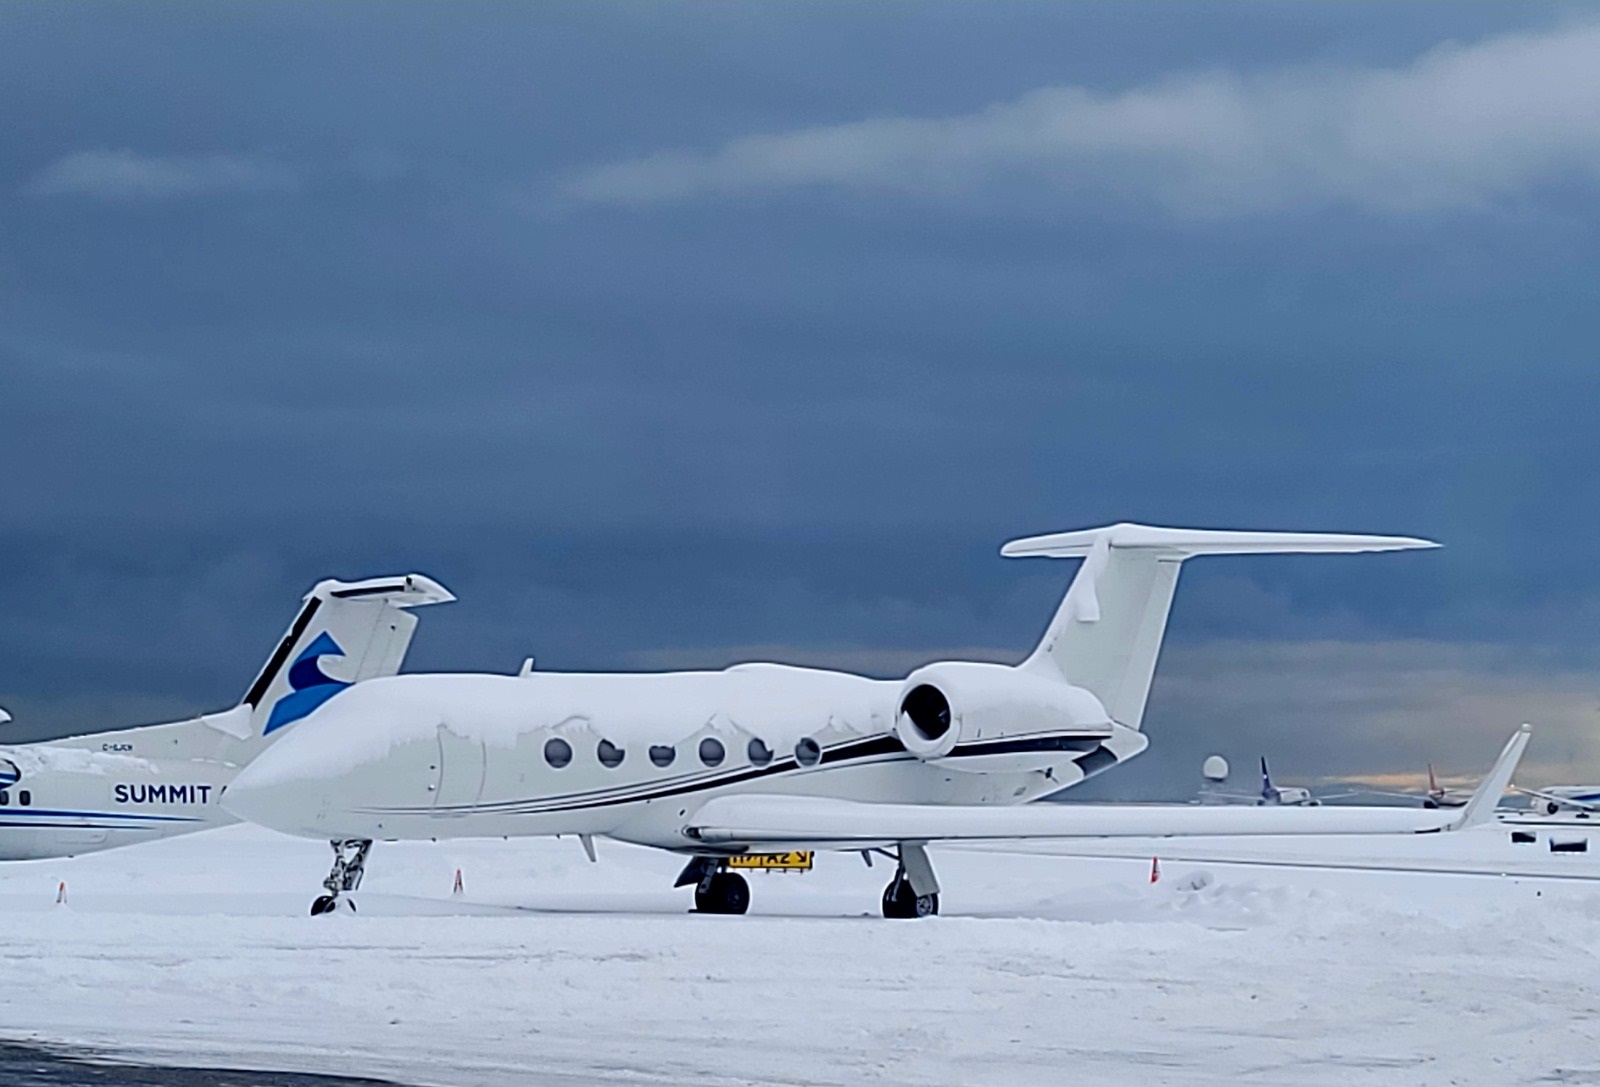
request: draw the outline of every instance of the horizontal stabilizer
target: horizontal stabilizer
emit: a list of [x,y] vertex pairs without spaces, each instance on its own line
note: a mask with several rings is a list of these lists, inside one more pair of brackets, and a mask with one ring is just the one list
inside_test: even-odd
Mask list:
[[1099,542],[1116,550],[1133,549],[1163,552],[1173,556],[1281,553],[1355,553],[1439,547],[1438,543],[1424,539],[1400,536],[1322,533],[1245,531],[1169,528],[1131,523],[1121,523],[1105,527],[1027,537],[1010,541],[1002,547],[1001,554],[1008,557],[1087,557]]
[[407,608],[455,601],[456,597],[435,580],[424,575],[414,574],[374,578],[353,582],[345,582],[331,579],[318,583],[308,595],[340,600],[370,600],[386,602],[396,607]]
[[1005,544],[1000,552],[1007,557],[1080,558],[1084,559],[1048,628],[1023,667],[1030,671],[1056,676],[1097,696],[1115,722],[1137,730],[1141,725],[1182,563],[1195,556],[1282,553],[1352,553],[1437,547],[1434,542],[1410,537],[1292,532],[1268,532],[1173,528],[1123,523],[1104,527],[1021,538]]

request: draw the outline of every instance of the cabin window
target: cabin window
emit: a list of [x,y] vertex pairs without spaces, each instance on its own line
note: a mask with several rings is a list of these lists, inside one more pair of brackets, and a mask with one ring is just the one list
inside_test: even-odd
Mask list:
[[553,768],[559,769],[568,766],[572,760],[573,752],[571,745],[565,740],[558,737],[548,740],[544,747],[544,756],[547,763]]
[[616,768],[624,761],[625,750],[608,740],[601,740],[597,746],[597,756],[602,765],[608,768]]
[[716,738],[708,737],[701,741],[698,751],[700,759],[707,767],[714,767],[719,765],[724,761],[726,752],[723,744]]
[[19,792],[18,798],[20,806],[31,806],[31,791],[24,789]]
[[772,750],[759,738],[752,738],[747,747],[747,754],[750,762],[756,767],[766,767],[774,758]]
[[0,806],[9,806],[10,802],[9,792],[0,789]]
[[675,759],[676,752],[675,747],[668,745],[652,745],[649,749],[649,756],[653,764],[658,767],[665,768],[671,765]]
[[1551,853],[1586,853],[1588,849],[1588,838],[1560,840],[1552,838],[1547,842]]
[[821,748],[813,738],[806,737],[799,740],[795,747],[795,757],[800,766],[809,767],[817,765],[821,759]]
[[1524,831],[1512,831],[1510,836],[1512,844],[1532,844],[1536,843],[1537,839],[1535,834]]

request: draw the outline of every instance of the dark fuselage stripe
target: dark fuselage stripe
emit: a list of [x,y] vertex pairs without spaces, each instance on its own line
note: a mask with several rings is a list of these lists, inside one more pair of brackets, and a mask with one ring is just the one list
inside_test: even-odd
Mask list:
[[0,808],[0,816],[14,818],[31,817],[102,819],[112,819],[139,822],[183,822],[204,821],[196,817],[126,813],[96,812],[86,812],[32,808]]
[[[671,785],[653,786],[645,782],[617,789],[499,802],[488,805],[469,804],[423,808],[362,809],[368,813],[381,815],[476,814],[533,815],[637,803],[716,789],[802,768],[791,755],[764,768],[746,768],[706,779],[683,780]],[[1080,736],[1064,737],[1059,735],[1011,740],[984,741],[957,746],[946,758],[975,757],[1031,751],[1071,751],[1091,743],[1100,751],[1099,740]],[[906,761],[915,759],[892,733],[837,745],[824,751],[818,765],[872,761]]]

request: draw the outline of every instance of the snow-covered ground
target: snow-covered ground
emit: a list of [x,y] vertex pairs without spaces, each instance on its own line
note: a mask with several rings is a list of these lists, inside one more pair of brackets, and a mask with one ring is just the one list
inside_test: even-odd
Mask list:
[[[751,916],[690,916],[687,891],[669,889],[678,859],[601,841],[598,866],[572,840],[378,845],[354,916],[304,916],[327,866],[326,846],[241,827],[63,862],[0,866],[0,1037],[88,1043],[151,1059],[358,1073],[428,1084],[652,1083],[917,1084],[1447,1084],[1600,1083],[1600,882],[1600,858],[1507,852],[1501,830],[1422,846],[1459,868],[1551,872],[1569,879],[1248,867],[1163,859],[1161,882],[1149,884],[1150,858],[1092,859],[956,850],[936,852],[946,916],[923,922],[884,922],[876,903],[889,871],[851,856],[821,856],[816,873],[754,875]],[[1370,842],[1327,847],[1329,857],[1379,859]],[[461,868],[467,894],[450,895],[455,869]],[[68,905],[54,905],[59,880],[68,883]]]

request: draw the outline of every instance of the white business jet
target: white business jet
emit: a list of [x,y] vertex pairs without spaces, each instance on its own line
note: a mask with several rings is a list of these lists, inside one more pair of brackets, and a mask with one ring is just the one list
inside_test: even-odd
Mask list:
[[303,607],[240,704],[230,710],[179,722],[73,736],[44,742],[0,746],[0,861],[68,856],[209,829],[238,821],[218,803],[223,789],[237,771],[285,734],[284,730],[353,684],[399,671],[418,620],[405,609],[453,600],[453,596],[431,579],[414,574],[355,582],[322,581],[304,598]]
[[[1436,546],[1427,541],[1398,537],[1190,530],[1121,525],[1017,540],[1002,548],[1006,556],[1081,557],[1085,560],[1037,649],[1019,666],[953,660],[925,665],[898,681],[769,663],[744,663],[719,671],[634,674],[407,675],[365,683],[319,711],[235,778],[222,800],[235,814],[273,829],[332,842],[335,863],[311,912],[327,912],[360,883],[372,840],[578,835],[591,854],[594,835],[688,854],[678,886],[693,884],[698,911],[744,913],[750,890],[727,860],[745,854],[825,849],[890,853],[898,865],[881,903],[886,917],[936,913],[939,887],[924,846],[938,841],[1197,834],[1418,832],[1444,829],[1466,819],[1411,808],[1164,808],[1025,804],[1113,767],[1145,750],[1142,717],[1181,564],[1197,555],[1383,551]],[[1498,797],[1528,737],[1515,737],[1487,787]]]

